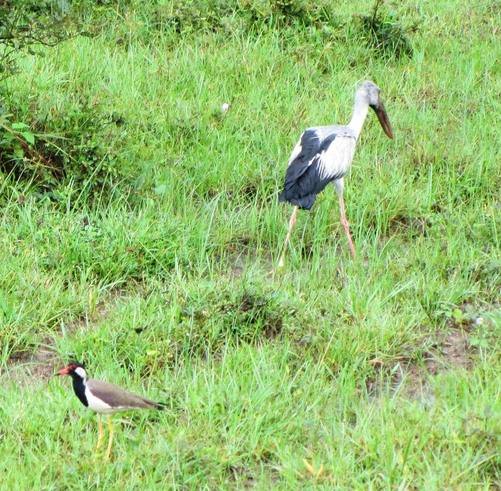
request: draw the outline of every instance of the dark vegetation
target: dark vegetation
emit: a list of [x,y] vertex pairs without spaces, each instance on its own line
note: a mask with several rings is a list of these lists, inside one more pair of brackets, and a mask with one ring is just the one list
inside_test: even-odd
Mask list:
[[382,56],[393,58],[410,57],[413,52],[409,36],[410,31],[416,29],[416,25],[406,29],[400,24],[396,18],[394,13],[387,12],[384,6],[384,0],[376,0],[371,15],[360,15],[360,22],[361,34],[365,40],[368,46],[372,48],[377,53]]
[[252,32],[256,34],[264,29],[281,29],[293,26],[297,28],[312,27],[322,27],[336,23],[335,12],[331,2],[323,0],[319,2],[309,2],[301,0],[271,0],[263,2],[258,0],[247,0],[240,2],[232,2],[225,0],[190,0],[186,2],[174,2],[154,8],[155,27],[159,29],[174,29],[177,33],[204,30],[214,32],[219,31],[231,33],[240,32]]
[[[118,173],[113,165],[115,155],[108,144],[110,134],[109,125],[121,125],[122,121],[113,115],[103,114],[96,101],[90,101],[85,93],[77,94],[73,105],[54,110],[49,114],[41,114],[35,101],[13,101],[4,86],[0,86],[0,170],[16,181],[21,180],[31,182],[43,192],[50,192],[52,197],[57,197],[57,187],[66,182],[73,182],[80,188],[101,189]],[[83,0],[72,3],[64,1],[58,2],[50,0],[6,0],[0,4],[0,80],[4,80],[15,74],[21,53],[38,57],[44,56],[44,49],[53,48],[73,37],[88,35],[84,29],[86,12],[92,11],[93,2]]]
[[51,0],[1,0],[0,5],[0,43],[1,47],[0,62],[0,81],[12,75],[16,70],[16,64],[19,57],[19,52],[35,55],[41,55],[41,46],[55,46],[67,39],[73,34],[72,28],[68,26],[69,19],[65,14],[65,9],[60,7],[66,2],[55,2]]

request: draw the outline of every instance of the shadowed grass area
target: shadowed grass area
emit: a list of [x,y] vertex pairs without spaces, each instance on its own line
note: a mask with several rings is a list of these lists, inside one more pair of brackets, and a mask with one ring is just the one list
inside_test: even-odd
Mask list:
[[[157,11],[134,3],[101,10],[92,37],[76,37],[38,56],[19,59],[20,72],[2,84],[6,107],[16,108],[16,119],[30,124],[39,144],[58,152],[72,152],[67,174],[49,181],[8,167],[0,177],[0,467],[4,489],[58,488],[225,489],[367,488],[488,489],[499,484],[499,343],[501,274],[499,192],[499,100],[497,6],[488,0],[468,5],[452,1],[388,4],[380,21],[401,27],[413,49],[409,56],[380,55],[360,32],[360,16],[371,14],[365,2],[344,2],[325,13],[302,2],[269,2],[253,17],[243,8],[226,9],[224,2],[185,3],[162,2]],[[367,119],[344,194],[359,258],[351,261],[339,221],[335,193],[327,188],[311,213],[300,213],[284,273],[270,275],[279,255],[290,210],[276,202],[287,160],[300,132],[307,126],[349,121],[355,82],[369,77],[381,86],[396,138],[387,140],[372,115]],[[96,436],[96,419],[85,411],[66,382],[47,377],[69,359],[85,360],[90,373],[167,403],[164,413],[123,416],[110,466],[92,454]],[[223,18],[202,14],[205,10],[224,13]],[[223,116],[220,109],[225,101],[232,106]]]

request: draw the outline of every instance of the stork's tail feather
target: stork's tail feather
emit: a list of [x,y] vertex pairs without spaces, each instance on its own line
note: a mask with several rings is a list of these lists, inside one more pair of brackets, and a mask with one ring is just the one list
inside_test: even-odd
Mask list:
[[159,410],[163,410],[167,408],[167,403],[159,402],[155,402],[154,405],[155,409]]
[[309,210],[311,209],[316,199],[316,194],[312,194],[307,196],[299,197],[292,196],[286,191],[284,191],[279,194],[278,198],[279,202],[288,202],[293,205],[298,206],[300,209]]

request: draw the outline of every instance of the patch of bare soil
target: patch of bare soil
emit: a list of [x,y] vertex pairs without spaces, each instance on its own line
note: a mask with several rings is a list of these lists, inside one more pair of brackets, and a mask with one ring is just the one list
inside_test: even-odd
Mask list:
[[395,380],[395,389],[403,385],[404,394],[414,399],[429,399],[433,398],[432,390],[428,378],[452,369],[470,369],[473,363],[472,359],[475,351],[468,341],[468,332],[464,330],[460,329],[440,334],[432,351],[426,354],[423,365],[410,363],[405,366],[403,372],[405,379],[400,378]]
[[243,465],[230,465],[228,468],[228,472],[232,481],[239,484],[242,489],[250,489],[256,487],[256,480],[252,472]]
[[431,381],[433,377],[445,372],[458,369],[469,370],[473,367],[474,362],[479,346],[489,346],[489,338],[495,336],[495,324],[491,314],[499,311],[501,307],[500,303],[483,304],[481,314],[472,303],[465,302],[449,314],[446,325],[447,330],[439,332],[429,336],[422,341],[426,349],[423,356],[418,360],[414,357],[400,357],[389,362],[376,358],[370,361],[374,369],[375,375],[367,380],[366,385],[369,396],[376,397],[386,390],[403,395],[410,398],[432,404],[435,396],[433,392]]
[[429,228],[431,227],[431,223],[426,217],[418,216],[411,216],[403,214],[399,214],[391,218],[389,222],[389,231],[392,233],[398,233],[403,232],[410,233],[411,237],[426,236]]
[[430,348],[425,354],[424,359],[419,362],[403,357],[391,366],[378,359],[370,360],[377,375],[367,381],[367,390],[370,395],[376,397],[382,392],[383,387],[389,387],[392,392],[401,394],[412,399],[420,400],[427,403],[433,403],[434,395],[429,378],[453,369],[471,369],[476,349],[468,343],[469,330],[460,328],[436,334],[429,342]]
[[[0,380],[16,383],[20,385],[29,385],[43,381],[46,381],[55,374],[57,369],[65,362],[61,361],[55,348],[55,337],[50,337],[46,336],[41,342],[33,351],[26,351],[14,353],[9,359],[6,372],[0,373]],[[106,298],[95,306],[90,313],[87,312],[73,321],[64,326],[66,335],[71,335],[82,330],[88,329],[105,319],[114,305],[123,297],[123,293],[118,290],[109,293]]]
[[53,339],[48,338],[44,338],[36,350],[32,352],[19,352],[12,355],[9,360],[7,370],[3,377],[20,383],[25,382],[29,382],[29,380],[45,380],[51,377],[54,373],[54,367],[57,357],[53,345]]
[[255,252],[248,249],[248,243],[243,239],[237,244],[230,244],[227,249],[228,255],[223,260],[227,261],[229,268],[229,276],[232,278],[238,278],[244,275],[248,265],[255,265],[257,262],[266,271],[272,272],[274,265],[273,258],[271,253],[263,254],[259,256]]

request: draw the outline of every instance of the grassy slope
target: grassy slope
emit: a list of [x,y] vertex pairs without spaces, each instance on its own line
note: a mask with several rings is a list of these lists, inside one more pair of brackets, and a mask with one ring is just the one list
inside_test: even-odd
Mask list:
[[[412,487],[430,489],[488,487],[499,481],[499,459],[495,452],[499,425],[499,353],[495,330],[499,322],[499,158],[497,149],[500,78],[493,65],[499,54],[494,1],[478,1],[474,8],[455,1],[399,6],[396,12],[404,22],[420,21],[413,60],[397,63],[376,59],[355,37],[349,22],[351,14],[364,11],[363,2],[344,2],[338,14],[345,23],[329,43],[316,34],[208,36],[175,41],[159,32],[146,36],[139,16],[132,15],[94,39],[75,39],[36,60],[26,60],[21,73],[9,82],[15,98],[35,104],[37,117],[64,114],[82,95],[121,115],[127,123],[110,136],[125,170],[138,176],[134,204],[118,192],[111,204],[87,205],[70,185],[61,195],[64,205],[56,206],[3,179],[0,186],[10,197],[0,216],[0,368],[4,373],[0,390],[0,467],[3,489],[64,488],[232,487],[256,484],[263,489],[337,485],[348,488]],[[289,210],[275,201],[290,150],[304,126],[349,119],[355,80],[371,77],[382,86],[397,140],[387,141],[373,117],[368,118],[347,186],[345,199],[361,259],[351,262],[338,222],[334,192],[325,192],[311,215],[301,214],[285,274],[272,278],[268,274],[283,239]],[[135,415],[118,431],[112,465],[105,466],[91,454],[96,437],[93,416],[84,412],[65,381],[26,380],[10,358],[40,345],[54,346],[59,364],[71,357],[85,358],[92,373],[166,401],[169,409],[159,416]],[[470,333],[472,362],[427,376],[424,360],[437,342],[473,315],[486,319]],[[399,391],[389,389],[401,368],[411,363]],[[416,373],[426,388],[416,396],[408,393]],[[225,100],[233,105],[223,120],[213,113]],[[373,360],[381,360],[383,369],[377,373]],[[379,382],[376,395],[365,388]]]

